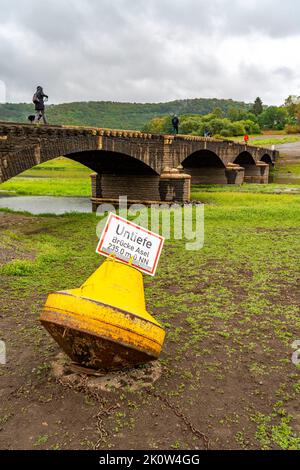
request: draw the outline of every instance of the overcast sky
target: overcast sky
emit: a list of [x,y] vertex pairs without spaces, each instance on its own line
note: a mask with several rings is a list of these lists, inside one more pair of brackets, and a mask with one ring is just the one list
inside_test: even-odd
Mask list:
[[0,100],[4,100],[6,87],[6,100],[10,102],[30,102],[36,85],[43,85],[52,103],[73,101],[100,100],[148,102],[168,101],[175,99],[202,97],[229,98],[251,102],[259,95],[265,104],[281,104],[289,94],[300,95],[300,1],[294,0],[74,0],[0,0]]

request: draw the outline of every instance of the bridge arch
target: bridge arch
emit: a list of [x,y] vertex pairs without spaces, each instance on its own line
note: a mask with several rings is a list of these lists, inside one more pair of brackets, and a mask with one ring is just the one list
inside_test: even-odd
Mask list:
[[139,159],[129,155],[117,152],[103,150],[91,151],[87,151],[67,153],[64,156],[79,162],[94,171],[100,174],[106,174],[123,175],[127,174],[138,175],[159,175],[151,166]]
[[244,168],[244,183],[259,183],[266,182],[263,180],[268,179],[268,174],[266,171],[265,167],[260,166],[255,160],[253,156],[249,151],[243,151],[234,159],[233,163],[237,164]]
[[249,165],[254,165],[256,164],[255,160],[251,154],[251,153],[247,151],[243,151],[235,158],[233,162],[242,166]]
[[185,173],[190,174],[192,179],[192,184],[227,184],[226,169],[224,164],[221,158],[214,152],[210,150],[206,149],[202,149],[194,152],[183,160],[181,163],[184,169]]
[[117,152],[102,150],[90,151],[67,154],[65,156],[74,160],[92,169],[95,172],[91,175],[92,183],[92,198],[99,199],[107,199],[112,200],[117,199],[121,196],[127,196],[129,200],[138,200],[142,199],[149,200],[160,200],[159,186],[160,176],[151,166],[137,158]]
[[270,165],[273,165],[274,164],[270,155],[266,153],[266,154],[263,155],[260,160],[261,161]]

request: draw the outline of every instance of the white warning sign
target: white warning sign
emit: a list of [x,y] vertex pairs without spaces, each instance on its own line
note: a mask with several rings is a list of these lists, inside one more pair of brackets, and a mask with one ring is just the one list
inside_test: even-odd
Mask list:
[[125,263],[130,264],[145,273],[154,276],[156,271],[159,259],[164,242],[164,237],[154,233],[123,218],[112,213],[110,213],[104,229],[101,236],[97,247],[96,252],[105,256],[109,256],[113,255],[116,259]]

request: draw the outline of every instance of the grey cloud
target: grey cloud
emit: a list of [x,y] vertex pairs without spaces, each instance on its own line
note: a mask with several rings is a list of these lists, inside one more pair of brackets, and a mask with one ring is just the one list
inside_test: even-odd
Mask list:
[[289,80],[296,78],[297,76],[294,70],[293,71],[290,67],[286,67],[282,66],[283,67],[278,67],[274,69],[274,74],[278,75],[283,78]]
[[[216,45],[227,39],[246,37],[254,32],[271,38],[284,37],[300,33],[298,21],[300,9],[296,1],[286,0],[284,5],[277,0],[242,0],[136,0],[132,2],[121,0],[66,0],[38,1],[0,0],[0,11],[4,12],[0,19],[0,80],[6,81],[9,101],[29,101],[34,87],[39,83],[45,86],[53,102],[87,100],[158,101],[196,96],[230,97],[240,99],[248,99],[250,84],[258,91],[266,89],[265,84],[269,83],[268,94],[273,101],[276,94],[276,80],[269,81],[270,70],[263,67],[248,69],[242,63],[233,74],[230,61],[226,65],[218,53],[218,46],[210,47],[214,40]],[[284,74],[284,78],[296,81],[299,74],[293,68],[274,64],[272,72],[280,83]]]
[[299,21],[300,13],[300,3],[293,0],[249,0],[216,0],[212,1],[176,0],[169,2],[165,0],[158,1],[154,0],[155,7],[154,11],[157,19],[161,16],[161,20],[173,26],[175,33],[185,27],[189,29],[197,30],[199,34],[214,33],[231,36],[240,35],[245,35],[250,33],[257,32],[272,37],[285,37],[300,34],[300,25]]

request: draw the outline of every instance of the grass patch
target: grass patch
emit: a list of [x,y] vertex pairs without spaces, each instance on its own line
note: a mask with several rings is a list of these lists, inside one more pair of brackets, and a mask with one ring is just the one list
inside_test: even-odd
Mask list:
[[15,260],[11,262],[4,265],[0,270],[0,274],[6,275],[9,276],[27,276],[33,273],[35,269],[34,263],[31,262],[26,260]]
[[297,136],[290,136],[279,138],[268,138],[264,139],[250,140],[249,145],[259,146],[259,147],[263,146],[278,145],[288,143],[292,143],[300,141],[300,137],[299,135]]
[[[240,188],[194,187],[194,197],[205,202],[205,245],[200,251],[187,251],[184,240],[167,240],[163,250],[156,278],[144,277],[147,308],[168,330],[162,358],[164,373],[155,386],[155,391],[175,405],[196,426],[208,433],[214,448],[248,447],[294,449],[299,449],[299,378],[298,369],[291,363],[292,341],[300,338],[299,301],[300,194],[269,194],[261,191],[261,186],[249,185],[255,192],[243,192]],[[26,343],[28,348],[32,347],[30,361],[38,357],[40,365],[27,364],[13,365],[14,374],[28,377],[33,380],[32,368],[36,370],[35,375],[40,382],[48,377],[48,365],[58,349],[38,324],[37,320],[48,292],[79,287],[104,260],[94,252],[97,243],[96,226],[99,221],[94,214],[73,214],[49,217],[31,216],[26,223],[24,215],[2,214],[2,224],[0,229],[1,253],[16,247],[35,250],[35,261],[17,260],[6,263],[0,272],[1,310],[2,317],[16,318],[10,332],[16,343],[11,348],[11,352]],[[117,392],[112,392],[112,401],[123,404],[116,415],[102,419],[112,431],[107,440],[107,446],[114,444],[118,448],[135,447],[139,435],[143,435],[143,445],[160,448],[163,435],[165,448],[193,448],[199,445],[199,439],[177,426],[179,418],[168,408],[163,408],[168,414],[167,432],[161,430],[161,415],[163,403],[150,395],[121,390],[125,397],[123,402]],[[85,436],[79,423],[77,446],[90,447],[90,435]],[[35,446],[53,445],[41,433],[38,420]],[[126,444],[114,429],[121,429],[121,423],[126,423]],[[66,407],[71,408],[72,394],[65,393]],[[23,315],[14,302],[27,303]],[[96,404],[89,414],[87,420],[99,411]],[[146,419],[149,424],[146,438],[142,431]],[[35,398],[33,393],[26,397],[26,406]],[[61,419],[61,408],[57,407],[56,420]],[[0,417],[7,414],[0,403]],[[39,382],[35,385],[34,394],[40,391]],[[5,226],[5,218],[13,224]],[[70,426],[69,430],[72,435],[76,432]],[[56,442],[59,447],[63,448],[63,442]],[[135,426],[131,424],[138,413]]]
[[[202,200],[204,193],[213,193],[217,194],[226,193],[230,194],[233,199],[239,197],[239,201],[246,200],[239,196],[235,196],[239,193],[247,193],[251,195],[260,194],[268,194],[277,193],[285,190],[296,189],[300,191],[300,184],[278,184],[274,183],[266,184],[248,184],[246,183],[239,186],[227,185],[192,185],[191,199]],[[216,196],[217,199],[222,196]]]
[[280,174],[289,174],[291,175],[300,177],[300,163],[290,164],[285,164],[284,161],[283,162],[279,162],[279,164],[275,167],[273,171],[275,175]]
[[[276,131],[276,137],[272,137],[272,135],[264,132],[265,138],[257,138],[256,134],[249,135],[250,140],[249,141],[249,145],[259,146],[265,146],[278,145],[288,143],[292,143],[300,141],[300,135],[285,135],[283,131]],[[244,143],[243,136],[236,136],[232,137],[225,137],[224,139],[228,140],[232,140],[240,143]],[[282,137],[278,137],[277,135],[282,135]]]
[[79,163],[63,157],[58,158],[34,167],[18,176],[11,179],[0,186],[1,190],[13,192],[17,195],[58,196],[91,196],[91,184],[89,176],[93,171]]

